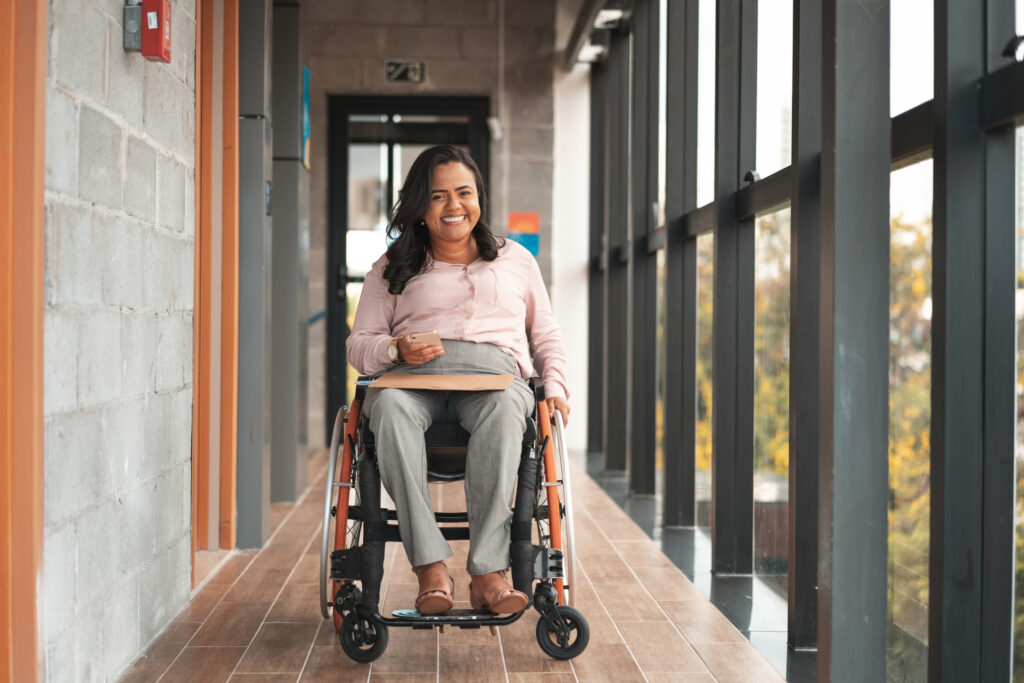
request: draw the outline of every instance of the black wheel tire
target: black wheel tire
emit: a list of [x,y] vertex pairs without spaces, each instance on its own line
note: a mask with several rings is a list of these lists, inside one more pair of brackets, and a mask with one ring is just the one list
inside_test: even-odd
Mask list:
[[552,658],[559,660],[568,660],[576,657],[585,650],[589,642],[589,624],[580,612],[572,607],[564,606],[558,606],[540,617],[536,629],[536,635],[538,643],[543,651]]
[[386,650],[388,643],[388,630],[387,626],[372,619],[360,616],[354,612],[349,612],[344,616],[339,634],[340,641],[342,648],[348,657],[357,662],[368,663],[378,659]]

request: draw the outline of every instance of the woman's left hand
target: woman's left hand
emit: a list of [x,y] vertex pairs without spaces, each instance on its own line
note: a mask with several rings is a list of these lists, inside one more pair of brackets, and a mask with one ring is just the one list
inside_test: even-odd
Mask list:
[[554,410],[558,409],[561,413],[564,425],[568,426],[568,418],[570,411],[570,407],[567,401],[561,397],[552,397],[545,400],[547,405],[548,411],[553,421],[554,417]]

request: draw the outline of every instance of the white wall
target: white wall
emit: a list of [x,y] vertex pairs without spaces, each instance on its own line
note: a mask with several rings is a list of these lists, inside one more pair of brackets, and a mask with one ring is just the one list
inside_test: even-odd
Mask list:
[[575,453],[585,452],[587,428],[588,305],[589,191],[590,111],[589,66],[577,65],[570,73],[556,67],[554,82],[554,166],[552,280],[550,288],[556,317],[561,324],[567,347],[571,413],[567,439],[570,450]]

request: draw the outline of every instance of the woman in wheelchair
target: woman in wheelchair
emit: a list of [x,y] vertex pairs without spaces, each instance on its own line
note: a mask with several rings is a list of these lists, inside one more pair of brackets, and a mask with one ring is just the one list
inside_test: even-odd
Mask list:
[[[530,599],[512,587],[507,578],[514,491],[526,420],[534,410],[534,393],[524,379],[538,374],[543,383],[548,411],[568,415],[564,344],[537,264],[531,254],[519,244],[494,237],[487,224],[487,205],[480,171],[470,156],[454,146],[442,145],[427,149],[413,162],[392,215],[388,234],[393,241],[366,277],[347,348],[349,362],[362,373],[372,375],[395,371],[405,374],[511,374],[515,378],[504,391],[436,391],[389,388],[368,390],[362,408],[375,437],[381,480],[394,501],[403,545],[420,585],[415,607],[422,614],[439,614],[452,608],[455,588],[444,561],[453,554],[436,523],[427,488],[425,432],[433,421],[456,419],[470,435],[465,466],[465,490],[471,543],[466,567],[471,577],[468,596],[474,609],[486,609],[499,614],[520,612]],[[418,333],[436,331],[441,339],[418,340]]]

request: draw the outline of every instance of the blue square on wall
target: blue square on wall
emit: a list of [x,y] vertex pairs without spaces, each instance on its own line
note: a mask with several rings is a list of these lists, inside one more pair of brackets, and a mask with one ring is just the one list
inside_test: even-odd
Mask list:
[[539,234],[535,233],[531,233],[509,232],[507,236],[510,239],[524,246],[535,258],[539,252]]

